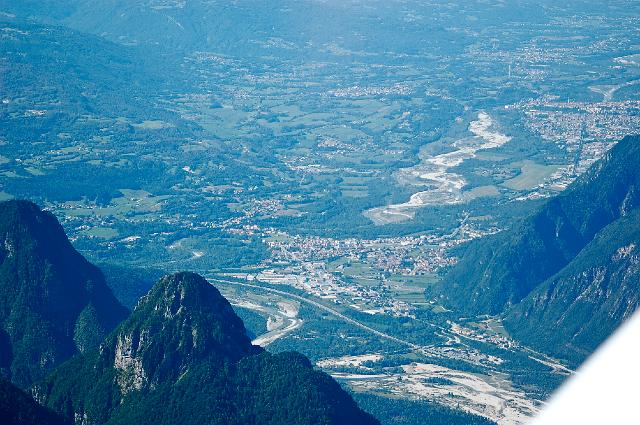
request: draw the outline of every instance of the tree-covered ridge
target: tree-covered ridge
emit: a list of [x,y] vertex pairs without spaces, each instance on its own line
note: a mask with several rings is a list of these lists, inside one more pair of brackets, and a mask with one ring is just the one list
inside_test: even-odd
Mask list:
[[425,400],[412,400],[397,398],[392,398],[364,393],[354,394],[354,398],[363,409],[372,414],[379,419],[382,425],[406,425],[417,424],[440,425],[496,425],[491,420],[443,405]]
[[37,404],[32,397],[4,379],[0,377],[0,417],[2,425],[69,425],[70,423],[65,420],[54,412]]
[[24,201],[10,201],[0,203],[0,343],[0,368],[14,383],[24,388],[45,376],[49,371],[75,354],[96,347],[103,339],[127,314],[127,310],[119,304],[105,283],[101,271],[85,260],[71,245],[59,223],[53,215],[38,208],[35,204]]
[[496,235],[482,239],[470,245],[459,263],[446,275],[440,288],[433,294],[442,298],[444,303],[466,313],[477,314],[497,314],[518,303],[540,284],[563,268],[606,226],[622,216],[629,214],[640,202],[640,170],[636,167],[640,160],[640,137],[627,137],[619,143],[600,161],[562,193],[549,201],[519,225]]
[[305,357],[296,353],[271,354],[251,345],[242,322],[219,292],[201,277],[192,273],[179,273],[162,278],[138,304],[132,315],[114,331],[96,351],[71,359],[35,388],[35,393],[40,401],[77,423],[90,424],[172,424],[178,421],[183,424],[376,424],[376,420],[359,409],[349,395],[329,376],[314,369]]

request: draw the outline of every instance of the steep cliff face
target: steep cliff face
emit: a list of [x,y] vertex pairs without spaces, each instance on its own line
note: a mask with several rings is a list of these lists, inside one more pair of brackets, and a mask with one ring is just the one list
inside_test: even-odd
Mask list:
[[181,424],[376,424],[375,420],[361,410],[330,376],[314,370],[307,358],[295,353],[272,355],[251,344],[242,322],[235,314],[227,300],[203,278],[193,273],[178,273],[161,279],[138,304],[132,314],[95,351],[73,359],[59,368],[34,389],[38,399],[77,424],[174,424],[178,419]]
[[576,363],[585,358],[625,320],[631,316],[640,305],[640,211],[634,211],[603,229],[565,268],[542,284],[520,303],[508,311],[505,320],[505,325],[512,335],[543,350]]
[[118,303],[105,283],[101,272],[87,261],[72,247],[59,223],[53,215],[40,209],[34,204],[24,201],[9,201],[0,203],[0,343],[0,370],[15,383],[23,388],[46,375],[50,370],[79,352],[84,352],[97,346],[103,339],[129,312]]
[[534,289],[570,263],[600,231],[613,222],[637,209],[640,204],[640,170],[637,166],[640,161],[640,137],[627,137],[616,145],[610,152],[561,194],[548,202],[528,218],[513,228],[471,244],[457,265],[445,277],[441,286],[428,295],[439,298],[446,304],[465,314],[499,314],[522,300]]

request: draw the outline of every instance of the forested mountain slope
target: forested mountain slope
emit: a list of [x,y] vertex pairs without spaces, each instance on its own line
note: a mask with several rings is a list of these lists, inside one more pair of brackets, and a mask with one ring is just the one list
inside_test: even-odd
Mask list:
[[0,349],[0,368],[14,383],[24,388],[43,377],[53,368],[78,353],[96,347],[111,330],[127,315],[127,311],[115,298],[105,283],[101,271],[88,262],[73,248],[59,223],[53,215],[40,209],[34,204],[24,201],[7,201],[0,204]]
[[571,262],[599,231],[619,218],[629,214],[640,204],[640,171],[637,166],[640,162],[640,137],[627,137],[616,145],[611,151],[562,193],[548,202],[519,225],[470,245],[458,264],[446,275],[441,286],[432,295],[439,296],[444,303],[466,314],[497,314],[518,303],[535,288]]
[[437,297],[444,303],[465,314],[505,314],[505,326],[511,334],[525,343],[565,359],[573,364],[578,364],[635,311],[640,303],[640,279],[637,247],[640,242],[640,168],[640,137],[627,137],[616,145],[607,155],[560,195],[552,199],[519,225],[470,245],[459,263],[445,276],[442,285],[428,295]]
[[538,348],[577,363],[597,348],[623,321],[631,316],[640,304],[640,211],[636,210],[606,227],[562,270],[537,288],[520,303],[508,311],[505,324],[510,333],[520,339]]

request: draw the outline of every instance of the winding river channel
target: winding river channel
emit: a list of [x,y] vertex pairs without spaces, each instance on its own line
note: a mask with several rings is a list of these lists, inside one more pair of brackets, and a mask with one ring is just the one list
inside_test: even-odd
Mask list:
[[463,189],[466,183],[463,176],[451,171],[451,168],[458,166],[467,160],[476,157],[477,151],[497,148],[511,141],[510,137],[494,130],[494,121],[488,113],[480,110],[476,120],[470,122],[468,129],[470,136],[456,141],[452,144],[450,152],[436,155],[429,155],[425,154],[418,165],[399,171],[399,175],[404,175],[429,189],[414,193],[407,202],[369,209],[363,214],[379,225],[401,222],[414,218],[416,210],[431,205],[461,204],[465,199]]

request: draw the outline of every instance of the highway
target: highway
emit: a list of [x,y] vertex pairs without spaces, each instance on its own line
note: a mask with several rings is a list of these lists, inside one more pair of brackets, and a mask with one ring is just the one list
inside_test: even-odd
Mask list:
[[419,345],[397,338],[393,336],[377,330],[345,315],[332,308],[307,298],[288,292],[247,283],[225,280],[212,276],[206,276],[207,280],[211,283],[218,283],[231,285],[250,288],[273,293],[290,298],[315,307],[331,314],[339,318],[348,323],[377,336],[408,347],[415,351],[421,348]]

